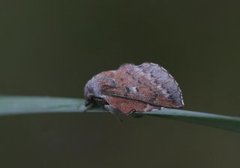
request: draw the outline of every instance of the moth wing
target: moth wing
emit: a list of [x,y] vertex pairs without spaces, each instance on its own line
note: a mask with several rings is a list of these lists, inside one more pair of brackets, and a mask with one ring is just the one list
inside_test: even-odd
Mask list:
[[117,85],[115,89],[105,90],[104,94],[129,99],[136,100],[157,106],[176,108],[183,107],[183,100],[181,91],[177,83],[173,77],[162,67],[156,64],[152,63],[144,63],[138,66],[131,64],[126,64],[121,66],[115,73],[115,78]]
[[117,97],[105,96],[107,97],[105,99],[108,104],[109,102],[108,109],[113,109],[113,111],[115,110],[120,111],[124,114],[126,115],[130,115],[133,112],[137,111],[139,112],[150,111],[154,109],[159,109],[158,107],[149,105],[149,104],[140,101],[134,100],[130,100],[125,98]]

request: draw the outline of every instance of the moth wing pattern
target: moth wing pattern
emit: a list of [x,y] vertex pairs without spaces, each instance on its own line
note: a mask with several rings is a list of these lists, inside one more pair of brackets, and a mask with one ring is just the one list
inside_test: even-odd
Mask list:
[[144,63],[140,65],[125,64],[115,71],[113,77],[115,81],[116,86],[112,88],[102,90],[102,94],[105,95],[115,97],[121,97],[127,99],[140,101],[151,105],[163,107],[178,108],[184,105],[181,91],[178,84],[172,76],[162,67],[157,64],[151,63]]
[[[160,107],[150,105],[146,103],[136,100],[131,100],[124,98],[120,97],[116,97],[106,96],[105,98],[106,102],[107,102],[111,105],[111,109],[115,110],[120,111],[123,113],[128,115],[137,111],[141,112],[142,111],[151,111],[155,109],[160,109]],[[108,104],[107,106],[109,106]]]

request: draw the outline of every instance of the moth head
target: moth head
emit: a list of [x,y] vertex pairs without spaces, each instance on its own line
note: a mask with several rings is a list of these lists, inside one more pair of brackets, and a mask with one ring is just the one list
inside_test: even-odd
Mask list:
[[95,76],[90,80],[89,80],[85,86],[84,91],[84,95],[87,100],[91,99],[92,97],[103,98],[104,98],[105,95],[104,94],[105,91],[116,87],[116,85],[115,81],[111,77],[107,76],[104,74],[101,73]]

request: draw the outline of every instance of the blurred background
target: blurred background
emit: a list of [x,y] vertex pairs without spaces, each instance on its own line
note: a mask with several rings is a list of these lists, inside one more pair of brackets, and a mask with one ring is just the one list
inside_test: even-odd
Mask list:
[[[83,88],[86,82],[95,74],[105,70],[115,69],[123,63],[130,63],[155,62],[166,68],[176,79],[181,87],[186,105],[184,109],[221,114],[240,116],[240,90],[239,86],[240,82],[239,72],[240,68],[240,11],[238,1],[189,1],[165,0],[161,1],[153,0],[144,1],[114,0],[72,0],[66,1],[30,0],[12,1],[2,0],[0,6],[0,93],[14,95],[41,95],[83,98]],[[155,118],[126,119],[122,124],[110,114],[47,114],[35,115],[15,116],[0,118],[0,167],[95,167],[100,168],[113,167],[117,168],[128,167],[191,167],[200,168],[215,167],[222,168],[239,167],[240,145],[240,134],[171,120]]]

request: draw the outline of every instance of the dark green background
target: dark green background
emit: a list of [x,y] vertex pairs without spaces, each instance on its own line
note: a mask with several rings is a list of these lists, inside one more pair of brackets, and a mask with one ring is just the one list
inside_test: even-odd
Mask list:
[[[2,0],[0,6],[0,93],[18,95],[42,95],[72,97],[82,97],[84,84],[93,75],[104,70],[115,69],[121,64],[127,62],[139,64],[143,62],[154,62],[163,66],[171,72],[182,88],[186,106],[185,109],[240,116],[240,79],[239,75],[240,67],[240,11],[238,1],[189,1],[165,0],[161,1],[153,0],[144,1],[114,0],[88,0],[70,1],[26,0],[17,1],[11,0]],[[53,115],[41,115],[6,117],[0,119],[0,167],[94,167],[98,168],[117,167],[177,167],[190,168],[215,167],[220,168],[239,167],[240,145],[240,134],[226,131],[159,118],[127,119],[121,123],[109,114],[57,114]]]

